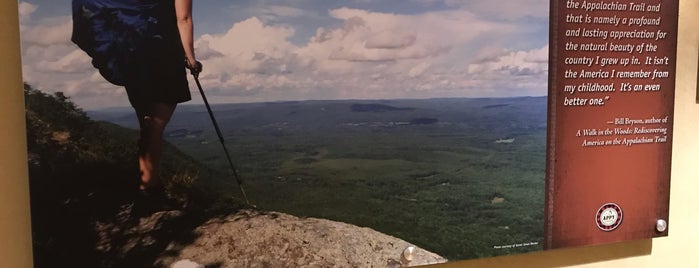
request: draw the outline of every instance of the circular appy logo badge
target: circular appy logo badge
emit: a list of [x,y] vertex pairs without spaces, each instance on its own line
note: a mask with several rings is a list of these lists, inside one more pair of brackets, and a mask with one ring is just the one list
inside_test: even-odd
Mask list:
[[611,231],[617,228],[621,223],[623,218],[623,214],[621,208],[617,204],[613,203],[607,203],[599,208],[596,214],[596,221],[597,225],[601,230],[606,231]]

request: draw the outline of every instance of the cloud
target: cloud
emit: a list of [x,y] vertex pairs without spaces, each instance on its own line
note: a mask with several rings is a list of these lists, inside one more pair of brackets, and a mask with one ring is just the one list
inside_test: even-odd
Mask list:
[[19,2],[18,5],[18,13],[20,17],[20,20],[25,20],[29,19],[31,14],[35,12],[38,8],[38,6],[30,3],[24,2]]
[[54,61],[48,60],[42,60],[38,61],[37,68],[38,71],[48,72],[67,73],[77,73],[86,72],[94,69],[91,64],[91,58],[83,52],[79,50],[72,50],[72,51],[59,59]]
[[[335,8],[321,12],[304,9],[300,6],[264,5],[241,7],[244,13],[255,14],[229,23],[229,27],[203,34],[194,41],[197,58],[205,64],[200,79],[205,89],[213,96],[212,102],[240,102],[294,99],[325,99],[466,97],[532,95],[546,95],[547,36],[533,36],[531,29],[547,25],[533,25],[530,18],[519,20],[542,9],[537,6],[534,11],[510,10],[525,7],[517,1],[490,1],[414,0],[425,6],[438,6],[421,12],[401,13],[379,12],[349,7]],[[91,66],[89,57],[70,42],[72,24],[69,15],[29,20],[21,24],[25,80],[36,86],[68,92],[82,107],[98,107],[102,105],[128,105],[122,88],[107,83]],[[40,7],[27,4],[25,13],[27,18]],[[499,9],[505,14],[488,16]],[[447,1],[452,8],[444,10]],[[532,0],[522,0],[530,5]],[[198,26],[197,31],[207,30]]]
[[429,64],[431,63],[424,62],[420,62],[409,70],[408,72],[408,76],[412,78],[417,77],[425,73],[431,65]]
[[404,32],[398,31],[382,31],[371,36],[366,40],[365,47],[368,49],[399,49],[408,47],[414,44],[416,39],[415,34],[411,33]]
[[445,4],[449,6],[469,10],[482,16],[508,20],[515,20],[525,17],[544,18],[548,18],[549,0],[527,0],[505,1],[484,1],[462,0],[444,0]]
[[[224,35],[203,35],[197,42],[197,51],[201,51],[207,70],[202,80],[206,87],[220,89],[220,95],[233,94],[248,101],[273,97],[295,99],[327,97],[332,98],[389,98],[451,96],[508,95],[493,87],[510,77],[518,78],[521,85],[530,84],[526,79],[540,79],[546,71],[546,49],[520,51],[491,48],[506,46],[512,38],[506,36],[521,33],[519,24],[489,21],[462,9],[421,13],[412,15],[384,13],[344,7],[330,10],[328,14],[342,23],[335,27],[319,27],[314,35],[305,43],[295,45],[289,41],[297,30],[288,25],[267,23],[255,16],[234,24]],[[517,88],[514,83],[507,88]],[[544,86],[539,92],[545,92]]]
[[425,33],[416,31],[409,25],[411,18],[407,16],[401,16],[389,14],[371,13],[359,10],[351,10],[345,8],[331,11],[335,17],[344,20],[343,28],[320,30],[307,47],[312,51],[304,51],[308,55],[322,61],[318,56],[333,60],[356,61],[393,61],[403,59],[409,59],[422,58],[439,55],[448,51],[451,45],[433,40],[426,40]]
[[417,3],[423,6],[431,6],[436,4],[439,3],[443,2],[443,0],[407,0],[410,2]]
[[409,0],[409,2],[416,3],[422,6],[428,7],[441,6],[445,6],[456,9],[467,10],[481,17],[490,18],[494,18],[502,20],[516,20],[527,17],[536,18],[548,18],[548,12],[550,0],[507,0],[503,1],[483,0]]
[[512,51],[504,49],[498,52],[494,50],[490,49],[483,50],[477,61],[468,65],[468,76],[473,77],[473,83],[487,94],[495,96],[522,95],[545,95],[547,90],[548,58],[548,44],[540,48],[520,51]]
[[468,68],[469,73],[480,75],[486,73],[501,75],[508,73],[514,75],[527,75],[546,74],[548,66],[548,45],[541,48],[525,51],[502,51],[499,56],[495,56],[491,50],[484,50],[483,55],[479,57],[480,61],[470,64]]
[[256,13],[263,15],[267,17],[298,17],[306,15],[307,11],[297,8],[287,6],[275,5],[262,6]]
[[23,79],[35,87],[48,92],[62,91],[84,108],[107,107],[118,105],[123,106],[128,105],[123,88],[111,84],[105,81],[92,66],[90,57],[88,56],[70,41],[72,30],[72,18],[68,16],[47,17],[36,19],[30,16],[41,6],[21,2],[19,6],[20,15],[25,19],[20,21],[20,36],[22,45]]
[[[362,10],[346,8],[340,8],[330,11],[331,16],[344,21],[344,25],[340,28],[328,29],[319,29],[317,33],[305,47],[298,52],[303,56],[310,58],[315,62],[323,62],[328,60],[341,61],[396,61],[408,59],[423,59],[445,55],[454,48],[466,44],[484,32],[498,32],[503,33],[509,31],[508,26],[476,20],[472,14],[464,11],[429,13],[418,15],[400,15],[384,13],[370,12]],[[332,64],[326,61],[324,67]]]
[[196,45],[196,51],[195,53],[198,60],[206,60],[221,57],[225,56],[224,55],[224,54],[210,47],[210,43],[209,40],[204,39],[200,39],[200,40]]
[[244,16],[257,18],[265,23],[285,23],[290,19],[296,19],[300,18],[311,19],[315,19],[319,17],[319,14],[312,10],[299,7],[295,7],[287,5],[281,5],[258,3],[251,6],[242,6],[234,5],[229,7],[231,13],[237,16],[243,15]]
[[212,72],[232,72],[265,73],[273,70],[275,66],[291,57],[295,46],[286,40],[294,34],[293,28],[266,25],[257,18],[253,17],[235,24],[224,35],[204,35],[195,42],[198,49],[200,45],[204,48],[206,58],[210,58],[207,62]]
[[89,57],[75,46],[70,40],[72,29],[72,21],[70,17],[66,16],[45,18],[31,24],[27,23],[21,25],[20,35],[22,44],[23,59],[24,65],[37,72],[68,73],[82,73],[92,70],[91,61]]
[[69,44],[72,31],[72,18],[68,16],[62,16],[60,17],[56,17],[44,19],[34,25],[24,24],[21,25],[21,36],[23,44],[46,46],[60,44]]

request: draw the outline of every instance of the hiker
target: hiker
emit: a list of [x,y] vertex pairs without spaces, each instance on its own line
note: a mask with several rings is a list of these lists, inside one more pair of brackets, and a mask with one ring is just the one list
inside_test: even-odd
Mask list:
[[193,43],[192,0],[73,0],[73,33],[72,40],[92,57],[92,63],[109,82],[125,87],[129,102],[135,110],[140,125],[140,137],[138,143],[138,162],[140,170],[140,190],[145,193],[162,192],[163,186],[157,174],[162,151],[163,133],[178,103],[191,100],[185,67],[195,74],[201,73],[202,65],[196,60]]

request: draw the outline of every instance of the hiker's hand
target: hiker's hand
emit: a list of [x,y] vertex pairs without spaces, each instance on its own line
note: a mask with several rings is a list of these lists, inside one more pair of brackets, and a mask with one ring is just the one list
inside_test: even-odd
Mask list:
[[203,70],[203,66],[202,63],[198,61],[194,61],[194,64],[191,64],[188,60],[187,65],[187,67],[190,71],[192,75],[197,76]]

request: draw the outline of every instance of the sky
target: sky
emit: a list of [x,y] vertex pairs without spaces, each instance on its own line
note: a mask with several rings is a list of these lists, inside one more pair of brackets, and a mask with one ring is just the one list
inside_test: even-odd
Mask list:
[[[195,54],[205,67],[199,78],[211,103],[261,102],[295,100],[481,97],[544,96],[547,90],[549,0],[348,0],[338,1],[316,0],[204,0],[194,2]],[[70,0],[28,0],[19,2],[20,25],[24,80],[34,87],[47,92],[62,91],[81,107],[88,110],[129,105],[124,89],[106,82],[92,66],[89,57],[70,41],[72,26]],[[190,75],[190,87],[193,97],[192,104],[201,103],[196,87]]]

